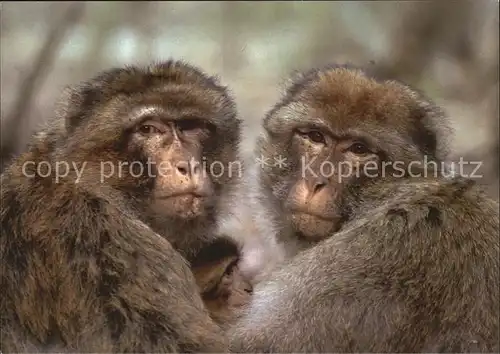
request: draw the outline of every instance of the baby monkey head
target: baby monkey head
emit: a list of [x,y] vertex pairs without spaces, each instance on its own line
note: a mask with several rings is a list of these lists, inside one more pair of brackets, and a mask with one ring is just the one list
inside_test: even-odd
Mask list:
[[292,226],[298,236],[311,241],[317,241],[327,237],[340,228],[343,222],[349,218],[352,204],[359,198],[358,192],[365,186],[396,172],[405,177],[411,169],[411,161],[423,162],[426,158],[430,161],[439,161],[436,133],[441,124],[446,128],[441,112],[431,103],[405,85],[392,81],[377,80],[358,69],[345,66],[330,66],[323,69],[316,69],[293,78],[282,99],[267,115],[264,120],[265,131],[258,144],[260,154],[269,162],[261,172],[261,183],[275,198],[277,207],[282,211],[284,222]]
[[240,126],[233,100],[229,96],[225,87],[219,85],[216,79],[187,64],[176,61],[169,61],[144,68],[132,67],[107,71],[70,92],[68,103],[64,113],[68,132],[68,141],[66,152],[81,162],[86,161],[86,177],[121,192],[139,209],[156,218],[165,218],[182,222],[207,217],[215,207],[219,196],[232,185],[237,174],[231,171],[231,163],[237,160]]

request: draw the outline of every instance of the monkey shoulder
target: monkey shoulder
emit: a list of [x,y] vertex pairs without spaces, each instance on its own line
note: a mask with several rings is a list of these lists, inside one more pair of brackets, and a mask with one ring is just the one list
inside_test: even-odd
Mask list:
[[[491,230],[498,230],[498,202],[488,197],[476,181],[462,177],[453,177],[451,178],[437,178],[419,179],[412,181],[403,180],[389,183],[382,186],[384,198],[372,197],[364,206],[363,210],[358,210],[357,224],[376,223],[383,223],[387,228],[392,226],[391,230],[405,232],[421,227],[428,229],[438,229],[443,232],[460,224],[462,232],[466,232],[463,227],[472,229],[479,226],[483,228],[487,227]],[[463,226],[462,224],[465,218],[469,221]]]
[[175,277],[181,285],[181,279],[192,277],[187,263],[181,255],[177,253],[170,243],[137,218],[127,207],[124,201],[113,195],[104,196],[95,194],[78,184],[46,182],[25,177],[20,180],[16,175],[2,175],[3,184],[1,199],[2,252],[6,259],[6,266],[15,268],[17,274],[21,276],[33,256],[42,258],[41,266],[54,267],[54,271],[61,274],[71,268],[74,277],[81,271],[89,276],[90,263],[101,263],[115,266],[103,267],[119,273],[133,275],[133,270],[149,269],[148,273],[153,270],[156,277],[166,279],[165,270],[168,270],[168,276],[172,281]]
[[[20,320],[19,326],[42,336],[50,326],[48,313],[54,317],[62,335],[75,339],[81,334],[77,324],[89,328],[100,328],[100,335],[104,336],[105,330],[110,329],[114,334],[126,333],[137,325],[131,322],[134,317],[146,331],[157,337],[162,348],[170,348],[173,344],[173,338],[180,338],[177,348],[200,348],[204,345],[224,348],[223,338],[218,327],[211,321],[199,294],[195,279],[186,260],[179,254],[165,238],[155,232],[115,199],[107,200],[74,187],[58,186],[49,193],[42,187],[28,195],[14,186],[2,192],[1,226],[2,232],[0,244],[4,267],[1,277],[6,295],[1,307],[6,326],[12,326]],[[101,317],[106,316],[113,324],[112,328],[107,328]],[[130,342],[130,347],[135,351],[140,348]],[[20,298],[25,306],[16,306]],[[38,303],[35,308],[27,303]],[[36,326],[31,322],[36,318]],[[75,300],[69,302],[68,297]]]

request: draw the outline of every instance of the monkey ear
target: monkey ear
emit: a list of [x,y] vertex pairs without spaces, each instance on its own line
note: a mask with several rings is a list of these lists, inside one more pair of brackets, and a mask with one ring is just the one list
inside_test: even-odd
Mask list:
[[98,85],[94,84],[95,85],[71,86],[67,86],[63,91],[59,99],[56,104],[56,115],[58,119],[63,120],[67,132],[71,132],[73,130],[90,114],[93,107],[98,100],[101,93]]
[[449,156],[450,152],[450,148],[455,132],[449,117],[443,109],[429,100],[424,100],[419,102],[419,106],[424,112],[421,122],[427,130],[434,132],[436,143],[435,152],[436,150],[436,158],[441,161],[445,161]]
[[73,126],[72,117],[77,116],[80,111],[83,104],[83,98],[79,90],[75,87],[70,86],[66,86],[63,91],[56,103],[56,110],[55,108],[56,115],[59,119],[64,121],[64,124],[67,132]]
[[306,77],[306,75],[302,72],[298,70],[295,70],[290,73],[288,77],[284,78],[279,84],[281,91],[284,96],[289,95],[294,95],[296,92],[297,86],[300,85],[300,82],[304,81]]
[[299,81],[303,80],[305,77],[306,76],[304,72],[303,71],[295,70],[291,72],[288,79],[289,84],[292,85]]

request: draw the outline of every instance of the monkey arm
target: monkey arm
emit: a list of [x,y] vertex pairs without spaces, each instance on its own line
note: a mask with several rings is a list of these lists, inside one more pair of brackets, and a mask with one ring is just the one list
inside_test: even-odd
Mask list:
[[[109,246],[105,248],[104,256],[109,262],[124,270],[123,274],[115,273],[116,267],[104,267],[106,275],[117,291],[112,294],[107,306],[107,313],[114,317],[115,329],[115,335],[120,337],[118,346],[122,351],[124,347],[136,351],[162,352],[169,351],[201,351],[212,350],[219,351],[227,345],[221,341],[222,333],[218,326],[211,320],[202,300],[194,277],[186,260],[173,248],[169,242],[141,222],[131,218],[125,220],[125,225],[116,225],[110,229],[117,230],[115,235],[109,236]],[[142,332],[150,337],[149,341],[139,341],[150,344],[137,347],[132,341],[128,347],[127,342]],[[110,221],[119,219],[110,217]]]
[[[230,348],[236,352],[383,352],[398,348],[402,351],[454,351],[496,351],[498,344],[498,324],[491,324],[492,315],[498,317],[498,238],[491,244],[491,238],[470,238],[478,228],[487,235],[493,235],[498,227],[498,213],[493,202],[482,203],[473,197],[466,200],[470,213],[469,224],[460,223],[463,203],[458,203],[434,196],[422,194],[427,200],[415,199],[410,203],[403,201],[373,211],[314,247],[301,253],[270,275],[267,280],[256,286],[251,304],[245,317],[232,330]],[[478,277],[462,269],[475,269],[482,278]],[[488,220],[474,215],[490,215]],[[455,225],[462,225],[459,231]]]
[[[156,352],[222,350],[227,346],[220,338],[224,338],[220,329],[210,318],[198,292],[194,277],[187,263],[166,239],[162,238],[148,227],[107,203],[83,198],[73,204],[57,203],[36,207],[36,201],[29,205],[31,211],[28,215],[17,201],[17,196],[11,192],[2,193],[2,205],[7,205],[2,210],[2,235],[1,242],[2,260],[6,262],[1,277],[6,294],[2,301],[1,313],[2,331],[5,335],[1,350],[8,352],[50,350],[67,350],[100,352],[121,351],[141,351]],[[46,224],[40,223],[39,210],[46,215],[60,215],[52,220],[54,228],[48,229]],[[68,210],[79,210],[79,216],[64,213]],[[24,227],[20,229],[17,220],[23,220]]]
[[[230,351],[236,352],[335,352],[372,351],[373,339],[383,333],[391,333],[395,328],[395,323],[385,317],[387,313],[400,313],[404,307],[403,303],[396,301],[385,296],[382,290],[377,288],[368,282],[363,285],[364,289],[358,292],[360,280],[356,269],[360,270],[364,267],[346,261],[346,266],[341,266],[341,251],[335,251],[330,247],[322,245],[327,250],[334,252],[332,256],[337,267],[334,269],[324,265],[313,248],[302,253],[285,265],[282,269],[270,274],[267,281],[260,283],[256,286],[251,304],[241,322],[234,327],[230,335]],[[365,293],[370,295],[372,299],[365,299]]]

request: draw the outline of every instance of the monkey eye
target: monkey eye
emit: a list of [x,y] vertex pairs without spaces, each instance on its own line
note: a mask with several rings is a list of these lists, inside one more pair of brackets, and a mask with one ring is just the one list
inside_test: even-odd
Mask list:
[[212,127],[209,123],[202,119],[190,118],[186,119],[183,119],[175,122],[178,129],[185,132],[188,131],[200,130],[207,131],[212,131],[213,129],[213,125]]
[[370,151],[368,147],[364,144],[359,142],[357,142],[353,144],[347,149],[351,152],[358,155],[364,155],[370,153]]
[[234,271],[238,264],[239,259],[236,259],[228,265],[224,272],[224,276],[230,276]]
[[310,140],[315,143],[326,143],[325,137],[324,136],[321,132],[317,131],[312,131],[307,134],[307,135]]
[[143,125],[139,128],[139,132],[143,134],[148,135],[158,133],[160,133],[159,129],[151,125]]
[[160,134],[164,132],[164,130],[161,124],[157,124],[156,122],[153,122],[149,121],[151,122],[146,122],[140,125],[137,129],[138,132],[144,135],[147,135]]
[[325,137],[320,131],[316,130],[311,130],[309,131],[299,131],[299,134],[308,139],[312,142],[318,144],[326,144],[326,140]]

